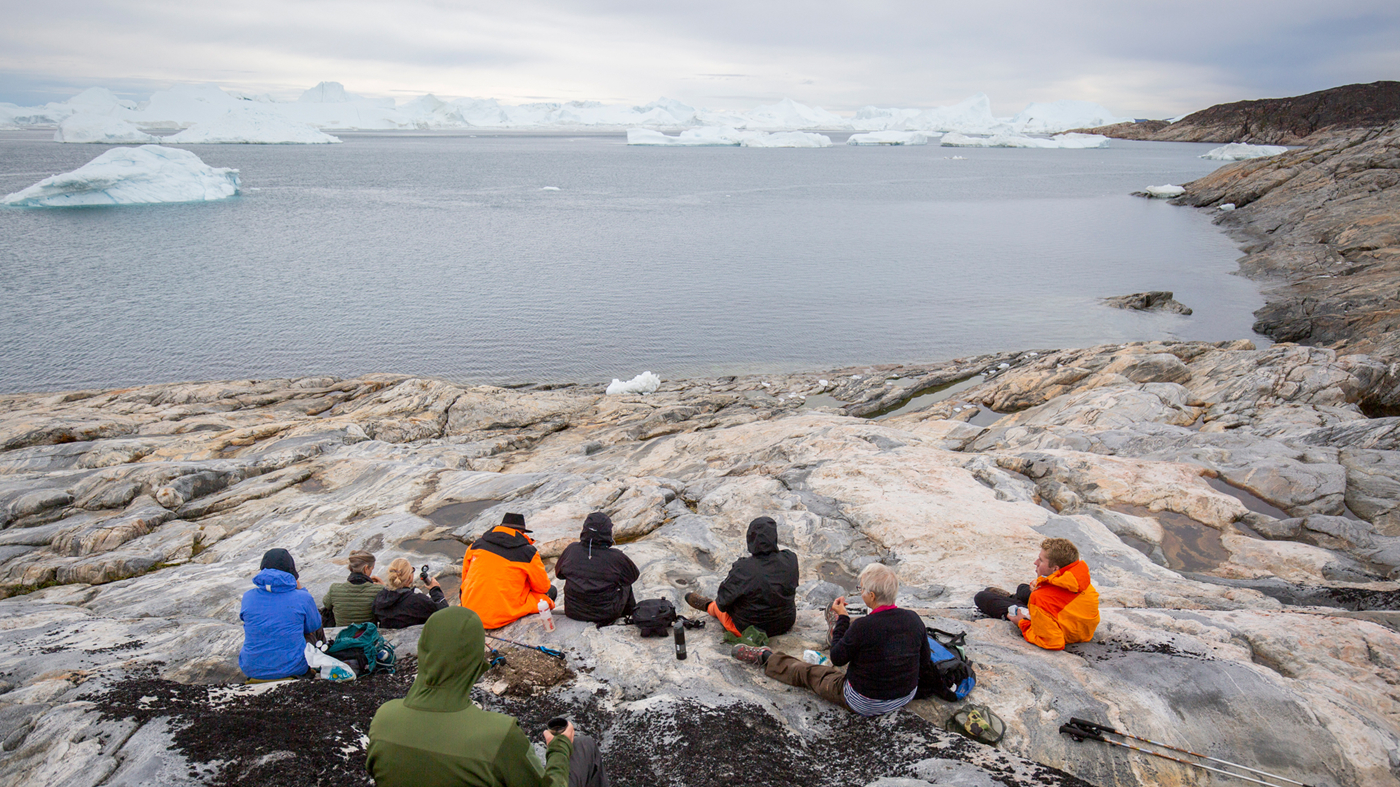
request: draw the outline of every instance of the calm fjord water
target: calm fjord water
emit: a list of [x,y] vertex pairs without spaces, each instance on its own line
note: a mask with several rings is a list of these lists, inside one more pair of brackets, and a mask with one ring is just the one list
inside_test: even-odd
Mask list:
[[[335,146],[186,145],[208,164],[241,169],[243,196],[205,204],[37,210],[0,209],[0,391],[38,391],[186,380],[402,372],[473,382],[603,381],[651,370],[668,377],[942,359],[981,351],[1078,345],[1149,338],[1253,339],[1251,312],[1263,304],[1257,286],[1235,274],[1237,247],[1198,212],[1128,195],[1146,185],[1186,182],[1217,166],[1196,158],[1208,145],[1114,141],[1107,150],[950,149],[942,147],[789,149],[627,147],[622,134],[348,134]],[[85,164],[108,146],[56,144],[43,132],[0,134],[0,195]],[[1194,316],[1137,314],[1103,307],[1097,298],[1152,289],[1173,290]]]

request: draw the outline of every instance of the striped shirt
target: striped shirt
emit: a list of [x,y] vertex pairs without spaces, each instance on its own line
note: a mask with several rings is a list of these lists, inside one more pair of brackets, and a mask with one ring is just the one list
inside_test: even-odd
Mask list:
[[866,697],[854,690],[849,682],[845,682],[843,686],[844,697],[850,709],[862,716],[869,717],[883,715],[897,710],[913,700],[917,691],[917,687],[906,696],[885,700],[877,700]]

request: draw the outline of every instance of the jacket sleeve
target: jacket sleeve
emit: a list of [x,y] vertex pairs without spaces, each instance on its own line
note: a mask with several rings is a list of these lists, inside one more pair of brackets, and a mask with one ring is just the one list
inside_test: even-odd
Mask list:
[[309,591],[302,590],[300,594],[305,617],[304,626],[304,633],[312,633],[322,628],[322,620],[314,598]]
[[329,588],[321,600],[321,608],[333,611],[332,596],[331,590]]
[[858,644],[849,636],[851,628],[851,618],[846,615],[840,615],[832,634],[832,642],[830,658],[834,666],[844,666],[849,663],[858,650]]
[[440,586],[429,589],[430,603],[434,611],[446,608],[448,605],[445,595]]
[[573,545],[569,545],[564,550],[556,561],[554,569],[556,579],[568,581],[567,573],[571,564],[571,554],[574,552]]
[[556,736],[546,750],[547,765],[541,765],[531,745],[517,724],[513,724],[497,752],[494,767],[499,783],[505,787],[568,787],[569,761],[572,751],[572,742],[563,736]]
[[541,558],[537,552],[532,558],[526,570],[529,584],[532,591],[543,594],[547,592],[551,584]]
[[620,570],[619,581],[624,585],[631,585],[640,577],[640,573],[634,562],[626,555],[620,553],[622,558],[619,566]]
[[732,566],[727,578],[720,585],[717,591],[715,601],[720,610],[728,613],[748,592],[748,582],[738,562]]
[[1064,633],[1058,622],[1054,617],[1038,606],[1032,605],[1028,607],[1030,620],[1019,620],[1018,624],[1025,640],[1044,649],[1053,650],[1062,650],[1066,643]]

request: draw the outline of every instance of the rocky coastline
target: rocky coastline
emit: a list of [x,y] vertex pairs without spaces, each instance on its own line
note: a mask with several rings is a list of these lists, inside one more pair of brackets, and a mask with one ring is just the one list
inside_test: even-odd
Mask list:
[[[955,706],[929,699],[878,722],[855,719],[730,659],[714,627],[690,633],[687,661],[629,627],[596,628],[564,620],[552,635],[525,619],[501,633],[567,650],[572,679],[544,688],[483,681],[480,702],[519,715],[531,735],[562,709],[602,739],[617,784],[1046,785],[1216,784],[1207,772],[1061,736],[1057,727],[1075,715],[1306,782],[1343,786],[1400,783],[1400,364],[1395,185],[1400,128],[1389,126],[1272,158],[1229,165],[1189,185],[1178,203],[1218,211],[1217,222],[1246,242],[1243,272],[1271,281],[1259,325],[1280,344],[1145,342],[1063,350],[1023,350],[930,363],[671,381],[649,395],[605,395],[602,385],[540,385],[507,389],[393,375],[152,385],[122,390],[0,395],[0,734],[0,785],[363,783],[363,738],[373,706],[407,687],[408,674],[349,685],[238,688],[239,599],[265,548],[288,547],[316,595],[342,576],[351,549],[431,564],[451,588],[465,544],[508,511],[524,512],[546,558],[557,556],[590,510],[607,511],[641,572],[639,598],[713,591],[743,547],[743,527],[756,515],[771,515],[802,564],[798,627],[774,643],[789,652],[822,645],[822,607],[873,560],[894,564],[904,582],[899,600],[942,629],[967,632],[980,682],[972,697],[1004,718],[1008,736],[995,750],[942,731]],[[1052,653],[1026,645],[1006,622],[977,617],[969,599],[984,586],[1025,582],[1040,539],[1071,537],[1089,562],[1105,608],[1095,641]],[[417,630],[393,633],[410,672]]]

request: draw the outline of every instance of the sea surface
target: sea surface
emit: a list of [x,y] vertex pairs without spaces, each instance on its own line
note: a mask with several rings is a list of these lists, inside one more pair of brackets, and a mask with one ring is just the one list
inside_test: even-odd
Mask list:
[[[244,192],[231,200],[197,204],[54,209],[0,209],[0,392],[60,390],[191,380],[401,372],[467,382],[607,381],[651,370],[665,377],[831,368],[854,364],[931,361],[986,351],[1059,347],[1155,338],[1215,340],[1254,338],[1251,312],[1263,304],[1257,285],[1235,274],[1239,250],[1202,212],[1129,195],[1144,186],[1187,182],[1219,166],[1197,158],[1212,145],[1118,141],[1103,150],[956,149],[931,146],[788,149],[630,147],[616,134],[339,133],[345,144],[325,146],[189,145],[208,165],[240,169]],[[49,132],[0,132],[0,195],[80,166],[109,147],[53,143]],[[1104,307],[1098,299],[1146,290],[1172,290],[1194,315],[1142,314]]]

